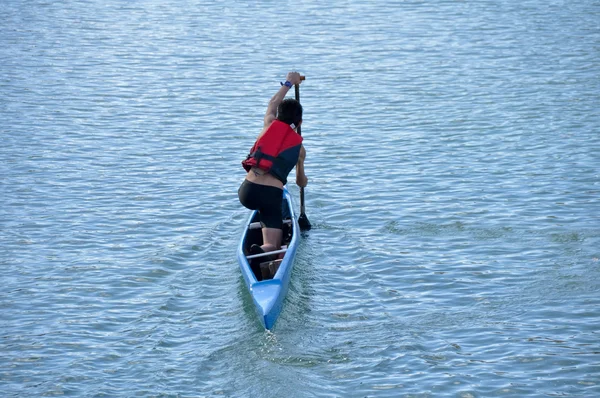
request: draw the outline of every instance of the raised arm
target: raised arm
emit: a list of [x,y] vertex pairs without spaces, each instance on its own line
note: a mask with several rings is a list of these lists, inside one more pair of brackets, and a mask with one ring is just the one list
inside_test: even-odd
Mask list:
[[288,85],[282,85],[275,95],[273,96],[269,102],[266,113],[264,119],[264,127],[269,126],[275,119],[277,115],[277,109],[280,103],[282,102],[290,88],[296,84],[301,84],[301,75],[297,72],[289,72],[286,77],[286,82],[291,83]]

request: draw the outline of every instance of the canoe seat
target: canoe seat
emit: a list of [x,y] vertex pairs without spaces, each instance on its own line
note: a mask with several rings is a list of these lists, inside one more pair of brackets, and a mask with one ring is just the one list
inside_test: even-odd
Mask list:
[[[259,222],[254,222],[249,224],[248,229],[252,230],[255,229],[260,229],[261,227],[261,223]],[[286,225],[290,225],[292,222],[292,220],[290,219],[285,219],[287,220],[283,220],[283,224]]]
[[283,246],[282,249],[274,251],[267,252],[253,255],[246,256],[247,259],[249,260],[257,258],[269,256],[271,255],[284,253],[287,251],[287,247]]

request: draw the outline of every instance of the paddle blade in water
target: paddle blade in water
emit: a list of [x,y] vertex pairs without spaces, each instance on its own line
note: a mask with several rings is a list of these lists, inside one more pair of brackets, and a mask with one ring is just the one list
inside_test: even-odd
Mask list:
[[302,231],[306,231],[310,230],[312,226],[311,225],[306,215],[306,214],[303,213],[299,215],[298,222],[299,226]]

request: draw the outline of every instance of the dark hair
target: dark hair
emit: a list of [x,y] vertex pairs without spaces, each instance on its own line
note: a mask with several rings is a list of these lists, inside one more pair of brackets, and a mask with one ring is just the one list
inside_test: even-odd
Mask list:
[[294,99],[289,98],[282,101],[279,105],[277,109],[277,119],[290,125],[293,123],[297,127],[302,120],[302,115],[303,109],[300,103]]

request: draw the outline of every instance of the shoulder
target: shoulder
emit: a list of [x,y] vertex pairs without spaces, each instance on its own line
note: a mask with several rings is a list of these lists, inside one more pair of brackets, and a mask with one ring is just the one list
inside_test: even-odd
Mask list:
[[265,119],[265,123],[260,133],[257,138],[258,139],[265,135],[265,134],[269,128],[271,126],[272,122],[271,123],[267,123]]
[[265,129],[271,125],[276,119],[276,116],[271,114],[267,114],[264,118],[264,127]]

